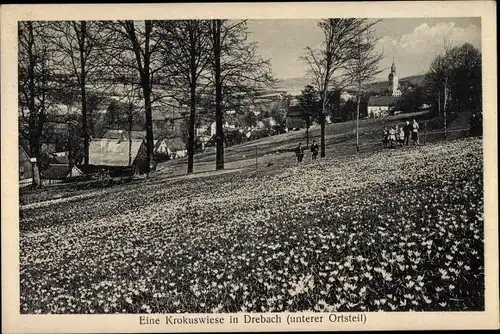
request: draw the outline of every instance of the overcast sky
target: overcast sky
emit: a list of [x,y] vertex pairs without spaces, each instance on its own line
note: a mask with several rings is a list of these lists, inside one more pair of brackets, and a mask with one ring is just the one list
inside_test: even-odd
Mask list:
[[[389,68],[394,57],[397,68],[397,73],[400,78],[412,75],[426,73],[430,63],[437,53],[441,52],[444,39],[447,35],[452,45],[462,44],[468,42],[479,48],[481,43],[481,26],[480,18],[412,18],[408,19],[384,19],[375,26],[375,34],[381,38],[378,47],[384,50],[385,58],[381,63],[381,68]],[[323,37],[316,20],[249,20],[248,25],[249,30],[252,34],[251,39],[259,43],[260,54],[265,58],[271,58],[273,71],[277,78],[283,79],[305,76],[306,67],[298,58],[304,54],[304,50],[306,46],[314,47],[320,44]],[[389,73],[387,69],[378,79],[386,78]]]

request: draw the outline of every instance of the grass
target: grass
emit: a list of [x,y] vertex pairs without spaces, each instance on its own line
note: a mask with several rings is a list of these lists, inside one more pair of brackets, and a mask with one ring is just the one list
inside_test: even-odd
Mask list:
[[21,209],[20,239],[21,313],[128,313],[322,311],[484,311],[482,140],[470,138],[396,150],[365,151],[357,155],[331,155],[325,159],[298,165],[290,158],[267,168],[208,174],[203,177],[156,178],[149,181],[96,191],[88,196]]

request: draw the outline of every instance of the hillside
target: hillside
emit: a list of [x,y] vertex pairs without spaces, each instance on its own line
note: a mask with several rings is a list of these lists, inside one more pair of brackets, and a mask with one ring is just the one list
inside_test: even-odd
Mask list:
[[[292,95],[298,95],[301,91],[306,85],[310,84],[311,80],[306,77],[298,77],[296,78],[292,78],[284,79],[279,82],[277,86],[277,90],[287,91],[286,92]],[[400,83],[406,82],[410,83],[414,85],[420,86],[424,84],[425,75],[414,75],[399,79]],[[372,90],[377,91],[388,87],[388,82],[383,80],[381,81],[374,82],[365,86],[365,90]]]
[[[257,157],[257,163],[259,167],[266,166],[270,163],[281,167],[295,163],[295,156],[292,151],[300,142],[304,147],[306,143],[306,133],[303,129],[240,144],[225,148],[225,157],[226,169],[237,169],[255,166]],[[374,152],[382,149],[381,140],[381,133],[383,126],[401,125],[407,120],[416,119],[420,124],[423,137],[424,131],[428,132],[425,138],[427,143],[442,140],[443,136],[440,128],[435,128],[440,126],[436,119],[429,119],[428,110],[419,113],[403,114],[381,118],[367,119],[360,120],[360,146],[361,152]],[[346,156],[355,154],[355,136],[356,121],[329,124],[326,128],[326,156]],[[215,170],[215,148],[212,147],[201,153],[195,155],[195,162],[194,169],[195,173],[202,173]],[[187,158],[181,158],[163,163],[158,166],[159,175],[177,176],[184,175],[186,171]],[[310,144],[314,138],[319,142],[320,132],[320,127],[313,127],[310,131]],[[449,124],[449,129],[461,129],[468,127],[461,123]],[[467,131],[460,131],[449,135],[449,139],[463,136]],[[311,159],[307,154],[306,160]]]
[[484,311],[483,191],[481,139],[472,138],[398,150],[386,150],[342,157],[331,156],[326,159],[285,167],[266,168],[200,178],[124,185],[94,192],[93,196],[75,201],[67,201],[21,211],[19,241],[20,313],[84,314],[125,313],[295,312],[300,311],[339,312],[410,311]]

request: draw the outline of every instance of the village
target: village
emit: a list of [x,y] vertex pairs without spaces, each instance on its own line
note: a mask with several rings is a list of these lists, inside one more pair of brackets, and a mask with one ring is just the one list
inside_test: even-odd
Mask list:
[[[21,314],[150,314],[136,322],[157,323],[161,315],[199,313],[213,313],[216,320],[221,313],[330,312],[328,322],[339,324],[367,319],[340,315],[335,312],[485,311],[485,239],[483,141],[492,110],[483,105],[483,66],[480,17],[396,18],[331,18],[321,19],[211,19],[72,21],[18,21],[18,123],[19,175],[18,218],[8,224],[19,228],[13,240],[19,245],[19,294],[15,296]],[[297,315],[287,320],[304,324],[318,320]],[[264,322],[256,314],[250,323]]]
[[[48,186],[80,180],[85,173],[90,173],[100,170],[115,171],[126,170],[125,174],[115,172],[114,175],[135,175],[143,172],[146,161],[146,132],[144,128],[144,119],[140,113],[134,110],[133,118],[123,111],[126,107],[120,96],[106,97],[101,96],[92,111],[90,130],[92,134],[89,147],[89,164],[83,167],[81,142],[74,136],[78,131],[75,126],[81,113],[77,105],[54,104],[46,123],[47,133],[41,146],[42,150],[40,169],[41,186]],[[237,110],[226,110],[224,116],[225,147],[289,132],[318,127],[318,117],[314,118],[314,113],[306,113],[299,101],[304,90],[288,89],[261,93],[256,99],[247,102]],[[187,131],[189,110],[187,106],[179,104],[174,98],[165,103],[154,105],[152,113],[154,144],[154,158],[156,163],[186,157],[188,140]],[[403,82],[403,87],[399,84],[394,61],[388,76],[387,88],[376,87],[364,93],[364,108],[361,112],[363,118],[375,118],[398,114],[403,111],[397,109],[402,94],[401,89],[407,92],[417,88],[419,78]],[[324,117],[327,124],[352,120],[356,94],[355,88],[343,90],[337,93],[337,107]],[[216,122],[209,117],[200,118],[195,127],[195,143],[196,153],[215,150]],[[19,179],[20,187],[30,186],[33,182],[33,162],[29,155],[28,140],[21,137],[19,151]],[[429,106],[423,103],[412,111],[428,110]],[[200,110],[199,115],[207,114]]]

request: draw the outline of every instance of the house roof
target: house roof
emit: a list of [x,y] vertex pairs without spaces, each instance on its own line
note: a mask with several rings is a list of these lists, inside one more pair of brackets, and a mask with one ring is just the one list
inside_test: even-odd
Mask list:
[[175,138],[170,138],[157,141],[156,145],[154,146],[158,146],[162,144],[163,143],[171,150],[173,151],[186,150],[186,145],[182,139],[177,137]]
[[22,146],[23,145],[19,145],[19,161],[30,161],[30,158],[26,151]]
[[[92,140],[89,145],[89,164],[99,166],[128,166],[129,162],[129,140],[106,139],[102,138]],[[135,159],[143,143],[143,139],[131,139],[131,151],[132,161]]]
[[[58,180],[65,179],[71,171],[73,169],[67,164],[50,164],[46,170],[41,173],[43,178],[46,179]],[[81,173],[81,172],[76,166],[72,168],[77,169],[77,172]]]
[[[111,130],[106,131],[102,137],[102,138],[107,139],[128,139],[129,137],[129,132],[126,130],[109,129]],[[137,130],[132,130],[130,133],[130,137],[133,139],[142,139],[146,138],[146,133],[145,131]]]
[[391,106],[395,105],[398,101],[399,99],[398,97],[388,96],[378,96],[380,97],[374,96],[370,96],[368,103],[368,106]]

